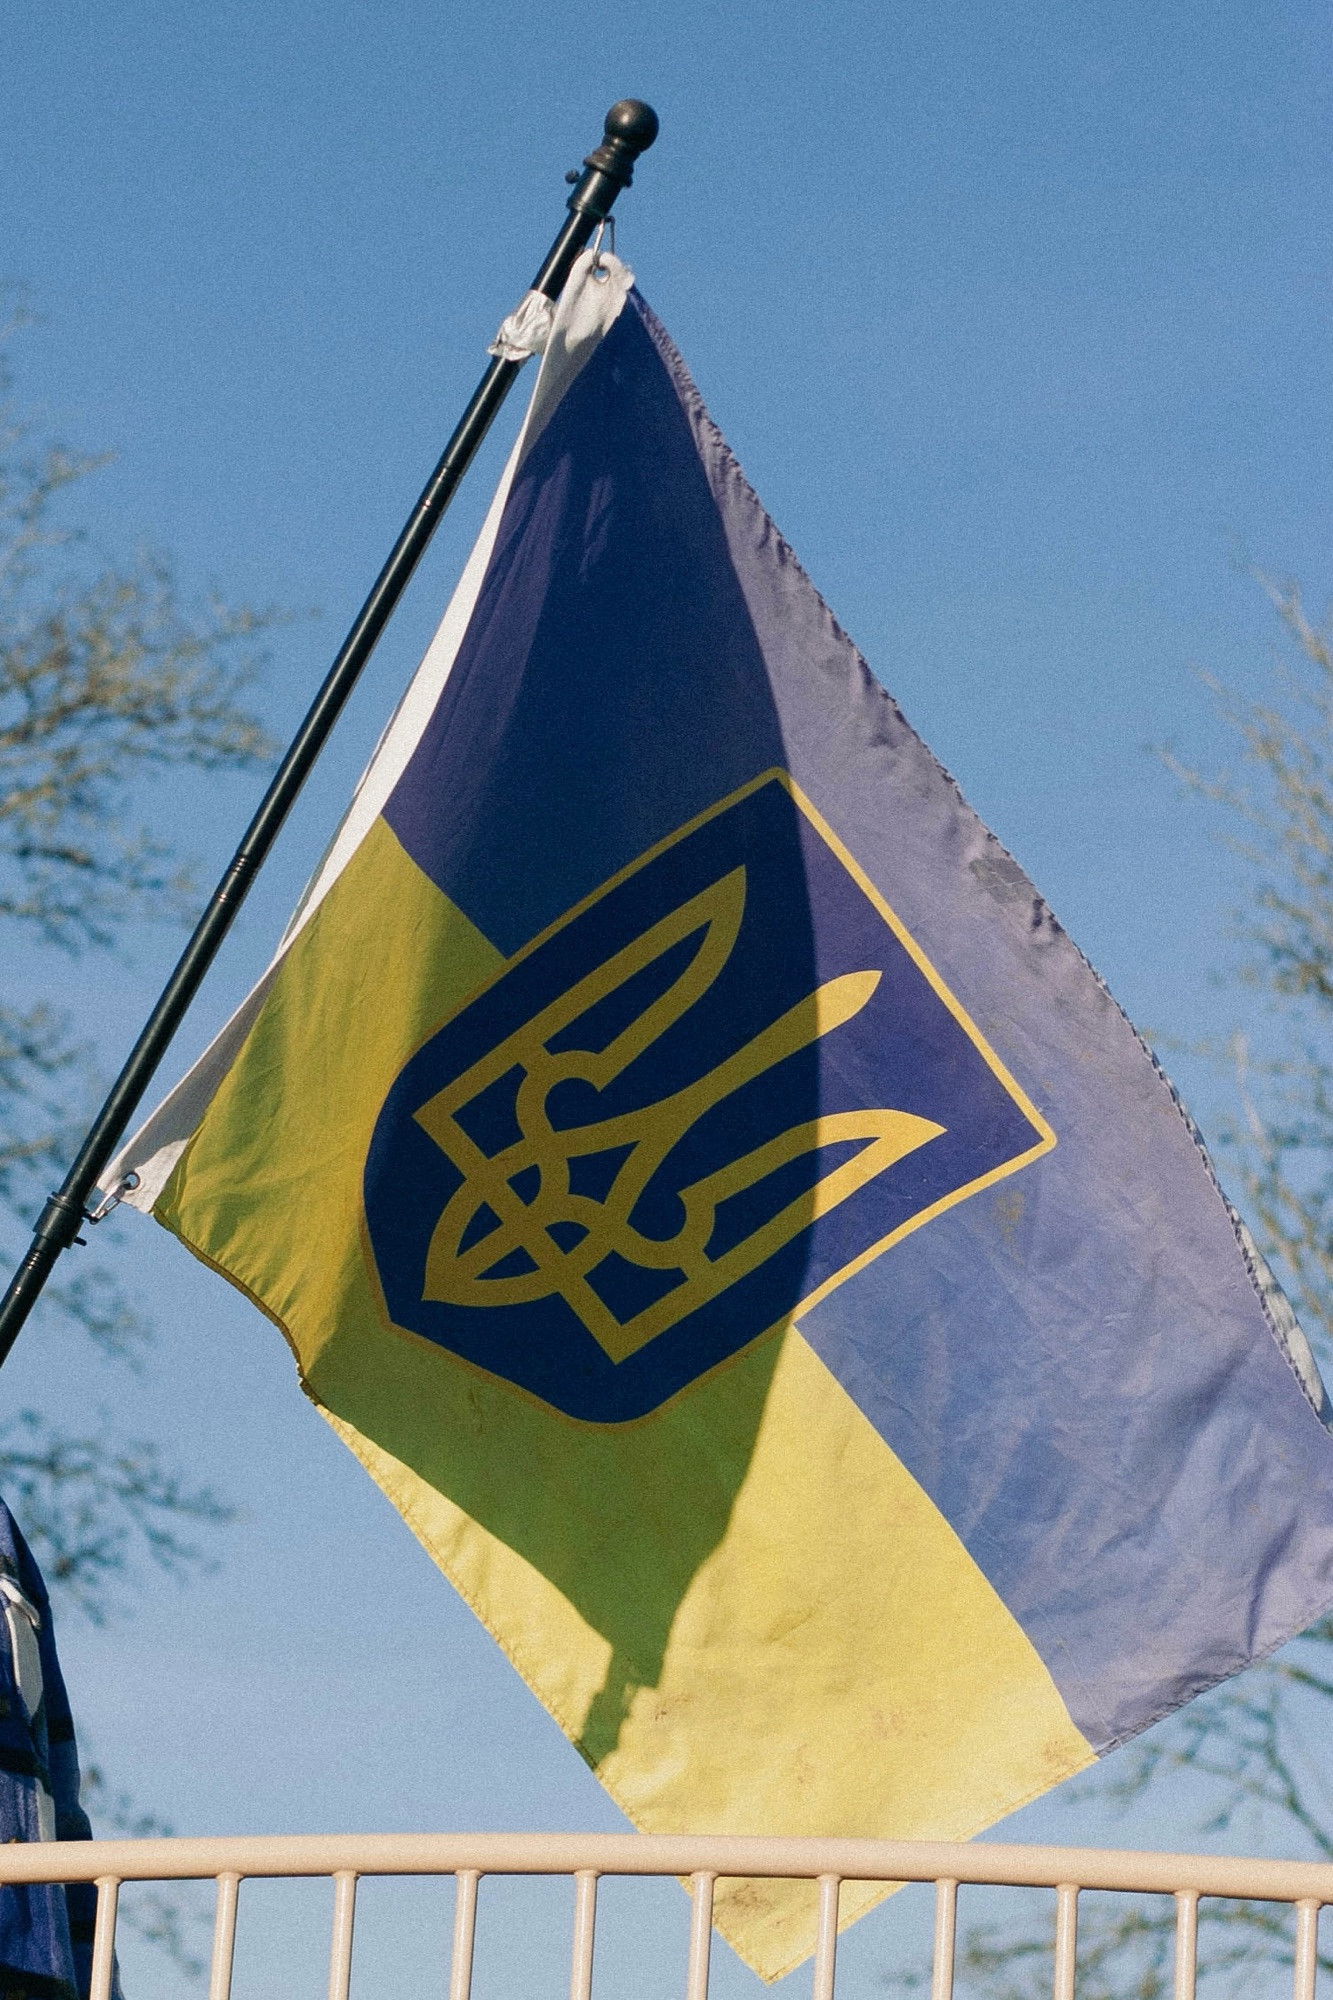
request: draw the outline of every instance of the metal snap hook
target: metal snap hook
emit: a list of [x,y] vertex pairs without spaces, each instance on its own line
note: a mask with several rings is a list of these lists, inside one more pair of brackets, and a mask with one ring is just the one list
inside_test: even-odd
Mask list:
[[84,1211],[85,1219],[94,1225],[104,1219],[121,1202],[125,1195],[139,1186],[141,1177],[131,1170],[116,1182],[114,1187],[105,1193],[95,1207]]
[[592,244],[592,255],[591,276],[599,282],[605,282],[610,275],[609,267],[602,261],[602,249],[603,241],[609,231],[608,254],[612,256],[616,255],[616,228],[614,216],[606,216],[598,225]]

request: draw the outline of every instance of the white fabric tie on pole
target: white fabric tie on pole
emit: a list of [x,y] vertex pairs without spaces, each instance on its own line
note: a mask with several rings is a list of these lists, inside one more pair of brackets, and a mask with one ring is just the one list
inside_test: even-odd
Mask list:
[[554,302],[541,292],[528,291],[516,309],[505,318],[487,352],[498,359],[514,362],[520,362],[545,351],[554,320]]

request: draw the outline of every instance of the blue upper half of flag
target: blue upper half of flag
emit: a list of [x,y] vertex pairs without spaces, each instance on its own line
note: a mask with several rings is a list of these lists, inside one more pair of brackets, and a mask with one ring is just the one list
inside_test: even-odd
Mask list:
[[829,1369],[932,1498],[1035,1644],[1084,1735],[1105,1749],[1308,1624],[1333,1600],[1333,1451],[1312,1385],[1194,1133],[1150,1053],[1040,898],[870,674],[747,485],[668,339],[634,293],[522,456],[476,605],[447,683],[383,814],[407,852],[504,955],[506,966],[411,1059],[383,1108],[366,1171],[367,1230],[392,1318],[585,1422],[634,1422],[792,1315]]

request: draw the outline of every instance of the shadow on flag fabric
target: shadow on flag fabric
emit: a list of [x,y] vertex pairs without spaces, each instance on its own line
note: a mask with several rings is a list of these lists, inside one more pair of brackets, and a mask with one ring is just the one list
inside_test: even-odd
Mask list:
[[[71,1713],[56,1652],[48,1595],[34,1559],[8,1508],[0,1500],[0,1842],[89,1839],[90,1825],[79,1803],[79,1768]],[[97,1894],[92,1885],[0,1885],[0,1995],[3,2000],[88,2000]],[[112,1989],[119,2000],[118,1979]]]
[[[652,1831],[964,1837],[992,1823],[1312,1622],[1333,1603],[1333,1447],[1310,1354],[1155,1061],[1048,909],[871,675],[757,500],[624,266],[583,261],[559,309],[523,430],[455,599],[263,981],[112,1171],[141,1177],[133,1199],[252,1298],[290,1342],[304,1388],[383,1488],[629,1816]],[[770,1979],[812,1949],[814,1890],[731,1882],[718,1891],[719,1928]],[[848,1920],[883,1892],[846,1887]]]

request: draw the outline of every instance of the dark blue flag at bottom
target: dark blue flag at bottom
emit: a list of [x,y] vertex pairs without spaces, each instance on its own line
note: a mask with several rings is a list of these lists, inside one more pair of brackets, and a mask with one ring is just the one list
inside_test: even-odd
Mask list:
[[[48,1594],[37,1564],[7,1506],[0,1500],[0,1605],[4,1609],[0,1636],[0,1843],[88,1839],[91,1829],[79,1801],[79,1766],[70,1707],[56,1651]],[[86,2000],[90,1985],[96,1890],[91,1884],[0,1884],[0,2000]]]

